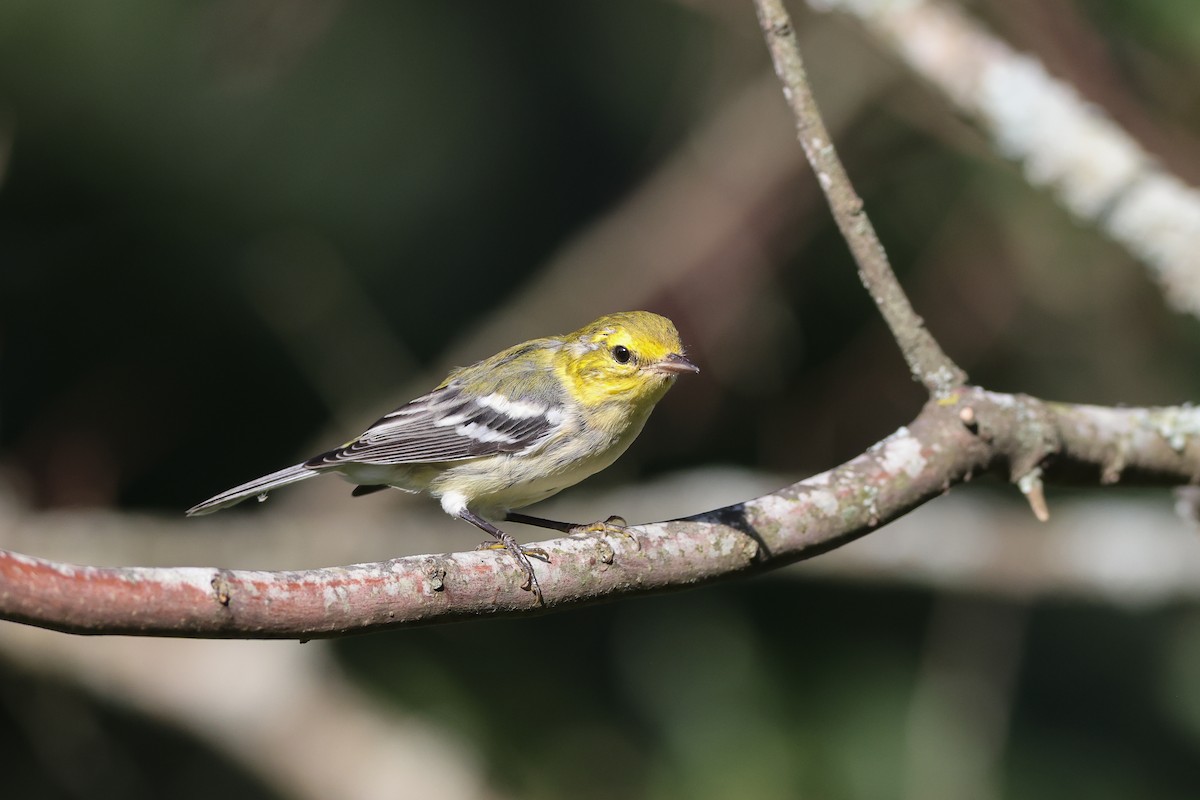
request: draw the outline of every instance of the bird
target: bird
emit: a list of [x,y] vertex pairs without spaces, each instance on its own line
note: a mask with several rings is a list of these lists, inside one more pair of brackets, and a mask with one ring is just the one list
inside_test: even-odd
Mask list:
[[453,369],[435,389],[385,414],[357,437],[336,448],[215,495],[186,511],[188,516],[208,514],[256,496],[261,501],[276,488],[331,472],[357,485],[351,493],[357,497],[390,487],[433,497],[447,514],[472,524],[495,539],[480,546],[506,550],[517,560],[526,577],[521,587],[533,593],[537,606],[545,601],[529,557],[550,562],[543,548],[525,548],[490,520],[516,522],[563,532],[624,530],[624,520],[614,515],[603,522],[579,525],[520,514],[516,510],[541,501],[611,465],[638,436],[653,409],[681,374],[700,372],[685,354],[676,326],[666,317],[647,311],[609,313],[569,334],[532,339],[470,365]]

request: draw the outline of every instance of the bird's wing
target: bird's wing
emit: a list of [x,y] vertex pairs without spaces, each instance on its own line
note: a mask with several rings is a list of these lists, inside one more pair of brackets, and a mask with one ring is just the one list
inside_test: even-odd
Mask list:
[[464,397],[458,383],[452,380],[437,389],[385,415],[356,439],[339,448],[312,458],[304,465],[313,470],[348,462],[391,465],[462,460],[503,453],[516,453],[539,444],[564,425],[565,415],[561,404],[550,400],[511,400],[496,392],[480,396]]

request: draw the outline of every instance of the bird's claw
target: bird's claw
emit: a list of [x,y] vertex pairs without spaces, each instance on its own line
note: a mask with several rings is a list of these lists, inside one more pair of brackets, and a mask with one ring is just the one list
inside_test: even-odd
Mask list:
[[[551,559],[547,551],[539,547],[534,547],[518,546],[521,553],[528,557],[535,558],[546,563],[550,563]],[[508,546],[502,542],[494,541],[486,541],[479,544],[476,550],[511,550]]]
[[628,522],[622,517],[618,515],[611,515],[607,519],[590,523],[577,525],[571,528],[570,534],[597,535],[610,535],[619,536],[633,543],[636,548],[639,542],[630,530]]
[[534,593],[537,606],[545,606],[544,596],[528,558],[532,557],[549,564],[551,560],[549,554],[541,547],[525,547],[515,543],[511,546],[502,541],[484,541],[475,550],[504,550],[512,553],[519,563],[525,575],[525,579],[520,588]]
[[627,530],[628,524],[624,518],[618,515],[613,515],[604,520],[571,526],[570,534],[604,534],[629,535]]

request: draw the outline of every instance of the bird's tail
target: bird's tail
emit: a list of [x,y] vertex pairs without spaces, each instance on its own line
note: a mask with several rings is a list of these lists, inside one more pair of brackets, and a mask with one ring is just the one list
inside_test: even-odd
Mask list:
[[267,492],[278,487],[293,483],[319,474],[300,463],[227,490],[193,507],[186,512],[187,516],[204,515],[234,505],[253,496],[265,496]]

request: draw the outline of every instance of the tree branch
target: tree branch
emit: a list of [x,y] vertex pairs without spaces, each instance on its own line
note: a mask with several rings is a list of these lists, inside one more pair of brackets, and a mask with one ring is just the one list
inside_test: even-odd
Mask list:
[[945,353],[915,312],[892,270],[885,252],[838,156],[819,113],[810,87],[793,26],[781,0],[755,0],[759,21],[787,100],[795,116],[798,139],[828,201],[836,222],[857,262],[860,279],[881,312],[905,358],[913,377],[934,394],[944,394],[966,382],[966,375]]
[[1084,100],[1073,87],[1052,77],[1040,60],[1014,51],[1008,44],[987,32],[954,5],[920,0],[899,3],[882,0],[807,0],[817,11],[840,10],[857,15],[869,29],[923,78],[939,90],[993,137],[997,151],[1023,165],[1026,178],[1032,185],[1048,187],[1067,210],[1100,228],[1148,266],[1170,303],[1179,309],[1200,317],[1200,191],[1171,174],[1129,134],[1100,109]]
[[[540,544],[551,554],[551,564],[534,564],[550,610],[675,589],[772,569],[823,553],[864,535],[973,476],[989,471],[1020,476],[1039,468],[1047,481],[1101,480],[1158,484],[1193,483],[1200,479],[1200,410],[1191,408],[1122,409],[1043,402],[1035,398],[967,387],[929,402],[914,421],[845,464],[764,497],[685,519],[632,528],[632,538],[567,537]],[[0,550],[0,618],[73,633],[188,636],[207,638],[318,638],[506,613],[543,613],[520,586],[522,574],[502,552],[484,551],[406,557],[378,563],[290,572],[243,571],[212,568],[106,568],[70,566]]]

